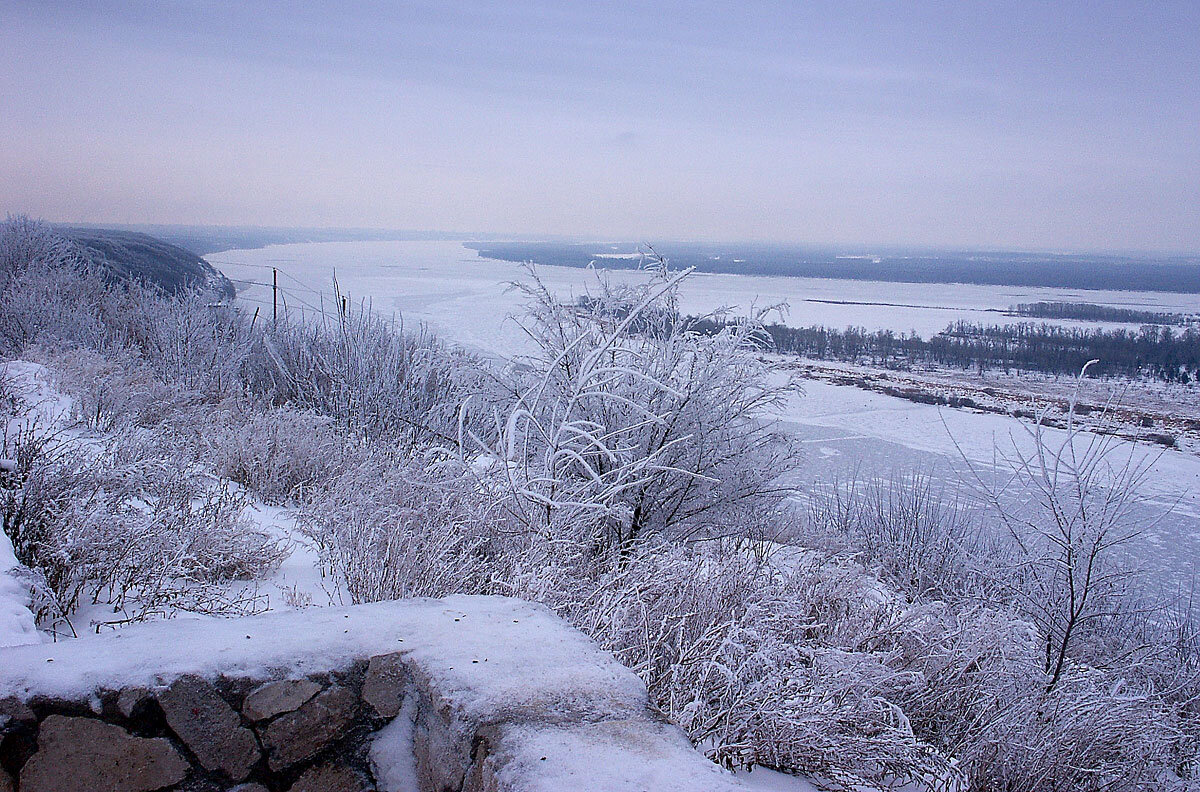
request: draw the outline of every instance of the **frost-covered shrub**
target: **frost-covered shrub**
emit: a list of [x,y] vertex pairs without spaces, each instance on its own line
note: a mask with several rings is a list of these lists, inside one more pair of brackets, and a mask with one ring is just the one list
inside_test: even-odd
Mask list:
[[655,703],[716,760],[731,766],[758,764],[813,773],[843,783],[944,772],[945,759],[915,738],[902,712],[892,702],[900,689],[920,683],[914,674],[894,670],[872,654],[856,650],[855,643],[878,630],[892,618],[891,605],[881,599],[860,568],[848,563],[813,559],[785,565],[765,564],[740,551],[655,546],[642,548],[621,565],[594,576],[572,575],[572,569],[531,567],[513,593],[545,601],[642,676]]
[[52,627],[70,623],[71,614],[84,603],[103,604],[111,615],[96,620],[99,624],[134,621],[186,609],[210,613],[243,613],[262,606],[249,588],[230,598],[229,582],[262,579],[278,565],[284,554],[280,540],[253,527],[242,518],[244,500],[222,484],[213,488],[169,458],[133,454],[117,439],[104,449],[80,442],[58,442],[55,437],[29,432],[13,439],[7,451],[17,461],[16,470],[6,475],[0,487],[0,514],[19,561],[39,574],[38,618]]
[[[523,327],[538,347],[534,355],[523,360],[515,395],[504,416],[493,414],[495,441],[489,449],[503,464],[517,517],[527,530],[604,547],[629,548],[645,537],[659,535],[677,539],[744,534],[755,523],[784,520],[786,489],[777,483],[795,462],[795,444],[770,421],[768,412],[789,390],[759,358],[763,337],[756,321],[731,322],[715,335],[700,334],[679,318],[674,306],[680,277],[664,270],[645,283],[620,287],[598,278],[596,294],[567,306],[531,273],[532,282],[520,286],[529,301]],[[473,437],[473,448],[490,447],[486,441]]]
[[207,400],[218,400],[244,391],[245,366],[253,348],[255,336],[247,318],[235,307],[213,302],[213,296],[203,292],[187,291],[177,296],[156,295],[156,299],[147,300],[144,307],[124,330],[123,346],[134,349],[153,368],[160,379],[184,390],[195,392]]
[[125,351],[111,351],[105,354],[86,348],[57,351],[35,346],[25,350],[23,357],[43,364],[55,373],[55,388],[71,398],[71,418],[83,427],[103,433],[133,427],[152,428],[191,409],[198,401],[198,397],[189,390],[173,386],[161,380],[152,366]]
[[283,322],[263,335],[261,348],[256,349],[249,383],[254,392],[268,395],[277,404],[288,404],[334,418],[337,425],[357,435],[401,441],[408,447],[431,443],[451,445],[455,442],[456,412],[467,392],[478,388],[473,358],[448,347],[424,328],[411,332],[400,331],[381,318],[362,310],[342,316],[307,322]]
[[892,701],[906,713],[915,734],[955,759],[954,774],[963,789],[1032,792],[1055,789],[1090,790],[1143,790],[1172,788],[1172,777],[1187,749],[1171,711],[1145,689],[1123,682],[1121,675],[1073,665],[1054,689],[1047,689],[1051,676],[1044,669],[1044,646],[1035,626],[1014,614],[979,606],[957,609],[940,602],[911,607],[881,639],[877,648],[890,653],[889,666],[916,676],[922,683],[898,689]]
[[361,448],[333,426],[331,418],[287,407],[263,410],[237,409],[208,412],[210,419],[197,439],[202,457],[216,475],[243,485],[266,503],[281,504],[293,499],[303,500],[309,492],[322,489],[348,467],[362,462]]
[[896,589],[912,600],[929,597],[962,600],[995,599],[1004,587],[995,580],[1001,568],[1012,567],[1014,551],[1003,538],[985,531],[979,514],[968,509],[955,493],[944,485],[938,485],[929,473],[917,471],[909,473],[895,472],[891,478],[837,482],[810,491],[806,538],[811,541],[837,539],[836,545],[852,551]]
[[469,477],[464,476],[456,463],[429,464],[426,460],[401,457],[377,451],[359,465],[347,470],[312,495],[300,512],[299,525],[317,546],[322,563],[338,582],[350,601],[355,603],[419,596],[442,596],[452,593],[486,593],[491,578],[500,572],[492,520],[488,504]]
[[[172,390],[173,397],[212,403],[245,396],[327,415],[349,433],[400,441],[411,447],[432,442],[448,446],[455,444],[458,408],[466,394],[484,389],[477,360],[447,346],[422,327],[411,333],[364,310],[300,321],[287,316],[272,328],[203,291],[181,291],[175,296],[136,282],[114,282],[93,271],[78,249],[43,225],[18,216],[0,225],[0,354],[15,355],[38,343],[48,353],[87,349],[105,356],[139,362]],[[104,416],[107,394],[97,393],[93,405]]]
[[13,355],[36,341],[57,346],[73,346],[79,343],[99,345],[106,332],[98,309],[106,287],[102,278],[90,270],[71,244],[53,234],[46,226],[23,217],[9,218],[0,225],[0,354]]

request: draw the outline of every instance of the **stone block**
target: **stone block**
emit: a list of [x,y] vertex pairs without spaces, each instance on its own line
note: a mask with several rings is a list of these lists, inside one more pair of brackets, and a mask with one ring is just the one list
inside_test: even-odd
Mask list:
[[244,780],[261,756],[257,741],[252,731],[243,726],[239,716],[209,682],[197,676],[186,675],[177,679],[166,689],[157,693],[157,700],[162,708],[169,727],[192,751],[205,769],[211,771],[220,770],[235,781]]
[[86,790],[90,792],[151,792],[180,782],[187,775],[189,764],[166,738],[142,738],[131,735],[123,728],[95,719],[50,715],[40,725],[37,751],[25,764],[21,771],[19,785],[20,792],[62,792],[66,790]]
[[290,788],[288,792],[372,792],[375,788],[363,775],[344,765],[332,763],[311,767],[304,772]]
[[250,720],[255,722],[265,720],[287,712],[292,712],[308,701],[322,689],[321,685],[308,680],[281,680],[267,683],[256,688],[247,695],[243,703],[242,712]]
[[29,706],[22,701],[14,697],[0,698],[0,735],[20,724],[33,724],[36,720],[36,716]]
[[393,718],[398,714],[404,697],[406,684],[406,674],[402,662],[403,655],[399,652],[383,655],[378,655],[370,658],[362,689],[362,699],[381,717]]
[[358,701],[354,693],[346,687],[333,685],[307,702],[294,712],[283,714],[269,724],[263,732],[263,741],[268,751],[269,765],[272,770],[279,770],[311,757],[343,735],[355,717]]
[[116,706],[121,715],[126,718],[132,718],[138,709],[152,698],[152,692],[144,687],[130,687],[122,689],[117,698]]

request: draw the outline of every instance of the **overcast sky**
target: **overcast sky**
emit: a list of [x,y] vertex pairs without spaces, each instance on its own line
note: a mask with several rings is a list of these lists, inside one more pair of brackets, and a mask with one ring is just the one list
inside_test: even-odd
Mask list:
[[1200,2],[777,2],[390,2],[0,2],[0,210],[64,221],[342,226],[564,234],[627,239],[775,240],[814,243],[903,243],[1055,249],[1200,250]]

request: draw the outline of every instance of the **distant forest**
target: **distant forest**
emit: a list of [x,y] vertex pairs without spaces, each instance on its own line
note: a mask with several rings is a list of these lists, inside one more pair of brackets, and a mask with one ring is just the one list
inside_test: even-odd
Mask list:
[[[920,283],[958,283],[1103,290],[1125,290],[1191,293],[1200,292],[1200,258],[1193,256],[1158,257],[1091,254],[1036,254],[1009,252],[886,250],[869,256],[843,250],[789,245],[666,243],[655,248],[676,269],[695,267],[697,272]],[[580,268],[594,264],[609,269],[635,269],[642,266],[637,245],[628,243],[500,242],[465,243],[485,258]]]
[[1120,323],[1166,325],[1182,325],[1195,318],[1179,313],[1159,312],[1129,309],[1086,303],[1047,302],[1012,305],[1010,312],[1017,315],[1034,318],[1097,321]]
[[[1193,326],[1179,332],[1167,327],[1146,326],[1137,331],[1069,328],[1043,323],[1024,323],[988,326],[958,321],[939,334],[928,338],[885,330],[870,332],[863,328],[832,329],[820,326],[797,328],[776,324],[766,326],[776,351],[813,358],[903,368],[920,363],[975,370],[1034,371],[1052,374],[1077,374],[1088,360],[1101,361],[1088,370],[1091,376],[1149,377],[1169,382],[1190,383],[1200,379],[1200,333]],[[717,332],[722,324],[706,320],[693,320],[693,328],[704,333]]]

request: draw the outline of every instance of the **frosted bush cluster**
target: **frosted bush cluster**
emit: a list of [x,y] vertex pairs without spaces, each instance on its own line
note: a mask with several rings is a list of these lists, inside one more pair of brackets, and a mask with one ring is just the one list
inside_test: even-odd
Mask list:
[[[592,292],[567,305],[527,272],[525,325],[537,352],[501,369],[361,310],[270,324],[196,294],[167,297],[144,285],[107,283],[43,227],[18,218],[0,228],[0,352],[47,362],[72,400],[80,432],[69,441],[36,433],[6,438],[0,509],[20,559],[34,569],[43,623],[62,629],[80,604],[103,603],[118,622],[187,609],[234,614],[258,607],[253,582],[267,576],[286,550],[241,519],[244,495],[292,508],[342,598],[350,602],[462,592],[513,595],[544,603],[609,649],[644,679],[656,704],[717,762],[805,773],[837,790],[911,782],[914,789],[1021,791],[1184,789],[1196,781],[1198,647],[1190,614],[1139,601],[1125,587],[1107,586],[1097,602],[1059,596],[1065,565],[1084,572],[1078,551],[1119,536],[1118,525],[1054,519],[1054,507],[1071,502],[1050,489],[1036,523],[1043,539],[1020,547],[981,531],[968,514],[923,477],[809,492],[810,511],[797,509],[783,481],[798,452],[768,417],[792,387],[770,363],[760,317],[722,317],[715,333],[682,319],[674,301],[679,277],[659,262],[641,285],[615,286],[598,277]],[[0,404],[21,408],[0,386]],[[1029,595],[1042,596],[1046,609],[1031,609]]]
[[[241,517],[244,498],[223,485],[209,486],[170,456],[115,439],[100,445],[40,436],[34,427],[5,438],[3,455],[16,461],[13,470],[5,472],[0,490],[0,515],[18,558],[35,572],[34,599],[40,621],[54,631],[75,633],[70,615],[81,605],[100,606],[95,625],[111,625],[184,611],[241,615],[263,608],[251,582],[266,575],[279,564],[285,552],[279,540],[255,528]],[[230,587],[237,580],[248,585]]]

